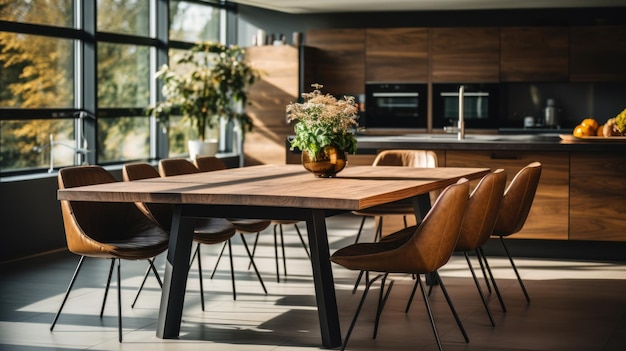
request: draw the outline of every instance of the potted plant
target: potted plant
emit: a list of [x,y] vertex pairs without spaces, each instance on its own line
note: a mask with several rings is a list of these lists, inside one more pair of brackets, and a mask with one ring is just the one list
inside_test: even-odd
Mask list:
[[323,86],[319,84],[313,84],[313,92],[302,94],[304,102],[289,104],[286,109],[288,120],[297,122],[294,127],[295,136],[290,143],[291,150],[297,148],[301,150],[303,166],[308,170],[321,177],[333,177],[345,167],[347,160],[346,153],[355,153],[357,145],[355,131],[358,126],[358,108],[353,96],[345,96],[341,99],[337,99],[333,96],[328,94],[322,94],[321,90]]
[[157,73],[156,78],[163,82],[162,93],[164,99],[148,110],[158,117],[162,124],[167,125],[167,117],[172,113],[180,113],[183,117],[183,123],[189,123],[195,132],[189,140],[190,148],[190,158],[194,159],[198,151],[191,149],[193,145],[213,145],[213,151],[203,151],[208,154],[217,152],[217,140],[207,140],[207,132],[218,125],[220,118],[234,121],[239,124],[243,135],[252,129],[252,120],[245,111],[245,106],[247,102],[247,88],[258,79],[260,73],[243,60],[244,49],[234,46],[227,46],[223,44],[214,42],[199,42],[194,45],[181,59],[177,61],[183,72],[175,72],[168,65],[164,65]]

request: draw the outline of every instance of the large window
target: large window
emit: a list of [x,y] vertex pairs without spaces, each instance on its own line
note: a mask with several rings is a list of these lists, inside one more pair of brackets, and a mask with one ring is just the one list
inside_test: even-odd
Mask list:
[[20,1],[0,1],[0,23],[4,29],[0,33],[0,176],[52,171],[61,167],[83,163],[113,164],[139,160],[152,160],[185,153],[186,127],[178,122],[180,118],[172,116],[168,129],[164,129],[151,117],[146,115],[145,108],[157,101],[159,93],[153,74],[161,64],[169,63],[175,66],[176,54],[201,40],[224,41],[225,4],[221,1],[199,0],[24,0]]

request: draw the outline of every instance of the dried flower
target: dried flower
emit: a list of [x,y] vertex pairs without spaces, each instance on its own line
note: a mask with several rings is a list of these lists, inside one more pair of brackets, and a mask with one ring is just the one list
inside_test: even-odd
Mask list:
[[296,136],[291,142],[291,149],[298,148],[302,151],[306,151],[315,156],[324,146],[331,145],[350,153],[356,153],[356,139],[353,132],[358,126],[358,108],[353,96],[345,96],[339,100],[331,95],[321,93],[322,84],[313,84],[313,92],[302,94],[304,103],[290,103],[286,109],[288,120],[297,122],[294,128]]

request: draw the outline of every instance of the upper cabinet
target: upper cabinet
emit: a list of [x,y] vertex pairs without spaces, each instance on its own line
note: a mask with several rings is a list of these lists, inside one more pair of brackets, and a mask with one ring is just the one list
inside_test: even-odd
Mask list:
[[500,71],[500,27],[473,27],[471,28],[437,28],[431,29],[432,44],[431,48],[432,70],[432,82],[498,82]]
[[525,81],[538,82],[564,82],[569,80],[569,31],[567,27],[502,27],[500,33],[501,43],[500,80],[504,82],[521,82]]
[[598,82],[602,81],[609,82],[611,81],[622,82],[626,81],[626,64],[623,63],[626,56],[626,26],[587,26],[583,27],[572,27],[570,34],[570,81]]
[[346,94],[359,94],[364,93],[365,79],[365,29],[315,29],[307,31],[306,45],[315,49],[314,54],[313,82],[305,82],[305,91],[309,91],[310,84],[317,83],[324,85],[323,92],[337,95]]
[[428,76],[429,43],[428,30],[424,28],[387,28],[383,29],[366,29],[365,73],[367,82],[427,82]]

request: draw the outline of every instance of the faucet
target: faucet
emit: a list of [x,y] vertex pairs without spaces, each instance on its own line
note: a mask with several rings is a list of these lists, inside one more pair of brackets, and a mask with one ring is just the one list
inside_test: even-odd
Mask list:
[[448,133],[457,133],[457,140],[463,140],[465,136],[464,112],[464,86],[460,84],[458,92],[458,118],[457,127],[444,127],[444,130]]
[[464,112],[464,86],[460,84],[459,91],[459,105],[458,110],[459,108],[458,117],[458,132],[457,136],[458,140],[463,140],[465,136]]

